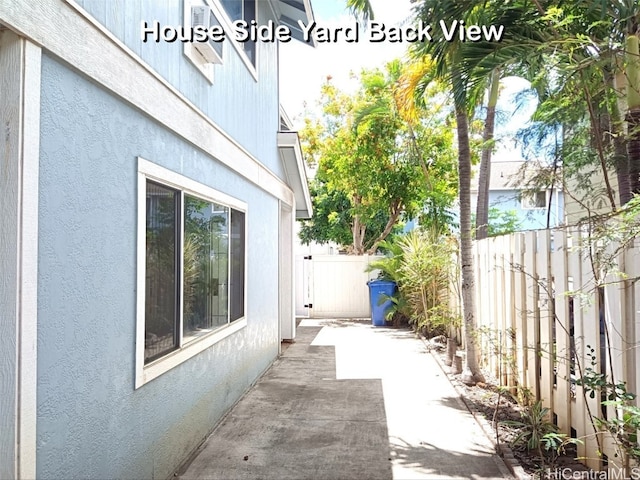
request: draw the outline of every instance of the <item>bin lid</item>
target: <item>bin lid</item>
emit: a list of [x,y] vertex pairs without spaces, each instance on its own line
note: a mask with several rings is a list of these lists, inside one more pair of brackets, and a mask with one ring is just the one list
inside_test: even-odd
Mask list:
[[395,286],[396,284],[396,282],[389,280],[385,280],[376,279],[372,280],[367,281],[367,285],[391,285]]

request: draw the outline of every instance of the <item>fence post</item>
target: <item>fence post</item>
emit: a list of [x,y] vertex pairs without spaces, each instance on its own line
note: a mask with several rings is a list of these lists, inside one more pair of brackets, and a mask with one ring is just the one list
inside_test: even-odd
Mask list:
[[551,274],[554,291],[555,306],[554,310],[555,318],[556,390],[553,401],[553,410],[556,415],[557,425],[562,433],[569,435],[571,431],[571,357],[569,315],[569,300],[567,294],[569,290],[567,264],[567,236],[564,230],[554,230],[554,249],[552,253],[551,268]]
[[511,306],[513,302],[511,291],[511,276],[508,267],[508,263],[510,260],[510,237],[506,236],[502,236],[499,240],[500,241],[499,250],[500,254],[499,259],[498,272],[500,277],[501,293],[501,300],[499,304],[501,321],[500,327],[502,334],[500,339],[501,343],[501,354],[500,358],[501,366],[501,376],[500,381],[502,385],[507,386],[509,381],[511,366],[511,344],[510,340],[511,324]]
[[554,369],[555,347],[553,335],[553,309],[552,285],[550,275],[550,230],[539,230],[537,234],[537,245],[536,270],[538,274],[538,295],[540,339],[540,368],[539,372],[540,394],[543,404],[553,411]]
[[516,363],[518,375],[517,382],[520,387],[530,388],[527,382],[528,357],[527,344],[527,301],[526,278],[524,271],[526,247],[524,233],[516,233],[513,238],[514,240],[514,256],[512,270],[514,278],[514,298],[516,345]]
[[626,313],[625,317],[626,321],[623,327],[624,337],[623,343],[625,355],[625,377],[629,391],[638,395],[636,399],[637,405],[640,406],[640,392],[637,390],[640,385],[640,370],[637,363],[638,356],[636,350],[638,347],[638,331],[640,327],[640,280],[640,242],[635,238],[632,243],[624,253],[626,270],[628,278],[625,282],[624,309]]
[[525,346],[527,353],[527,370],[526,375],[527,381],[526,383],[536,401],[540,399],[540,384],[539,380],[540,362],[539,350],[540,346],[540,330],[538,300],[539,296],[538,277],[536,270],[536,258],[537,254],[536,235],[536,231],[530,231],[525,233],[525,242],[526,246],[524,268],[526,287],[526,319],[527,343]]
[[479,363],[487,368],[490,355],[486,355],[487,350],[486,339],[480,332],[484,331],[490,320],[490,308],[482,291],[483,287],[489,287],[490,285],[487,275],[487,263],[488,239],[475,241],[475,260],[474,264],[475,272],[476,304],[476,321],[478,338],[476,339],[478,347]]
[[[583,229],[579,233],[582,255],[580,256],[581,270],[580,282],[578,290],[583,293],[583,301],[575,307],[576,319],[576,354],[581,360],[582,369],[592,366],[589,355],[592,348],[597,362],[594,368],[598,368],[600,356],[600,327],[598,306],[599,302],[592,262],[589,252],[590,246],[589,232]],[[586,398],[583,413],[585,430],[583,439],[586,452],[585,464],[590,468],[600,470],[602,466],[602,460],[599,453],[602,444],[601,439],[601,433],[595,429],[592,423],[592,417],[600,415],[600,396],[596,394],[593,399],[589,394]],[[587,296],[584,292],[590,292],[591,296]]]
[[486,337],[486,341],[488,348],[489,369],[494,376],[498,378],[498,368],[499,364],[498,351],[498,332],[500,322],[498,316],[498,311],[500,288],[497,282],[498,281],[496,237],[490,237],[485,240],[489,246],[485,273],[489,282],[489,288],[483,292],[488,305],[488,322],[485,323],[486,328],[484,333]]

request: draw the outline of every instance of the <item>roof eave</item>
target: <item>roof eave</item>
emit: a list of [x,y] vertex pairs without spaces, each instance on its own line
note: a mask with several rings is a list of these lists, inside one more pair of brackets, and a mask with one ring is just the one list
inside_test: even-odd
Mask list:
[[294,193],[296,208],[296,219],[307,219],[312,217],[312,204],[304,162],[299,138],[297,132],[293,131],[281,132],[277,133],[277,140],[280,157],[284,167],[287,181]]
[[310,36],[309,41],[304,40],[302,31],[297,22],[302,21],[306,26],[315,21],[313,11],[311,4],[311,0],[275,0],[278,13],[278,24],[287,26],[291,32],[291,37],[313,47],[317,47],[317,43],[313,35]]

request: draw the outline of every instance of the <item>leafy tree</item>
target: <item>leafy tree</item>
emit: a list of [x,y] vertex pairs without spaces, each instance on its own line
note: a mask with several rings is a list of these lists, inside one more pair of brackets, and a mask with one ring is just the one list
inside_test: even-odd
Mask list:
[[[638,45],[638,0],[597,0],[591,3],[580,0],[546,2],[485,2],[482,7],[491,23],[506,25],[505,34],[501,42],[479,42],[467,48],[464,71],[486,72],[498,66],[515,65],[514,69],[534,82],[542,104],[546,98],[554,97],[559,111],[566,110],[575,118],[581,116],[581,120],[589,129],[591,160],[600,171],[605,185],[605,194],[611,210],[616,210],[613,186],[607,173],[612,166],[616,172],[620,204],[628,203],[632,193],[640,193],[640,113],[640,85]],[[564,165],[568,164],[567,158],[560,157]],[[563,127],[571,127],[573,123],[562,123]],[[516,15],[518,24],[510,23]],[[564,140],[571,137],[565,133]]]
[[[519,231],[521,227],[521,222],[517,213],[516,210],[502,210],[496,207],[490,207],[488,213],[487,236],[490,237],[513,233]],[[475,226],[477,220],[475,214],[472,217],[472,224]],[[480,240],[477,237],[476,240]]]
[[[442,219],[445,210],[455,198],[455,173],[453,168],[451,143],[453,138],[445,123],[418,123],[410,128],[399,110],[396,95],[397,86],[404,67],[398,60],[388,64],[385,70],[363,71],[360,77],[361,87],[355,95],[346,95],[329,82],[323,86],[322,95],[323,116],[321,121],[308,121],[300,134],[307,157],[318,167],[313,198],[317,213],[311,220],[303,222],[301,238],[305,241],[335,241],[348,247],[349,252],[355,254],[374,253],[379,245],[394,229],[403,217],[414,218],[426,204]],[[348,223],[352,242],[346,243],[345,227]]]
[[[343,246],[352,243],[352,226],[353,220],[350,200],[341,190],[329,189],[324,175],[321,171],[311,182],[310,191],[313,201],[314,216],[312,221],[306,220],[302,221],[299,236],[303,245],[307,245],[313,242],[323,244],[334,242]],[[371,226],[366,231],[364,240],[365,244],[370,244],[376,232],[382,231],[387,222],[387,216],[381,211],[371,219]],[[400,229],[399,224],[396,229]],[[395,228],[392,233],[396,232]]]
[[516,210],[501,210],[496,207],[490,207],[488,215],[488,235],[489,237],[509,234],[518,231],[521,227],[521,222],[517,213]]
[[[540,116],[536,119],[554,133],[560,125],[565,133],[557,145],[560,150],[553,156],[554,167],[563,164],[563,177],[583,175],[582,165],[598,169],[604,180],[604,195],[611,209],[616,209],[613,186],[608,175],[609,167],[614,166],[618,179],[620,203],[628,201],[630,193],[640,190],[640,72],[638,46],[638,0],[597,0],[589,3],[582,0],[531,2],[525,0],[473,2],[469,0],[424,0],[416,2],[416,15],[427,22],[437,19],[463,19],[466,24],[504,25],[504,36],[500,42],[434,42],[416,45],[414,51],[417,56],[429,54],[437,61],[440,77],[450,82],[455,101],[459,147],[461,231],[461,251],[465,324],[473,330],[473,305],[471,263],[467,208],[467,173],[469,169],[468,114],[474,105],[474,95],[498,67],[506,73],[517,72],[532,80],[539,96]],[[579,135],[567,134],[567,128],[579,131]],[[573,194],[575,189],[564,188],[565,192]],[[625,95],[619,88],[626,83]],[[625,123],[620,112],[626,112]],[[586,196],[594,194],[586,188]],[[566,122],[559,118],[573,118]]]
[[515,232],[520,229],[521,225],[517,212],[514,210],[503,211],[495,207],[490,207],[488,215],[488,236],[494,236],[503,235]]

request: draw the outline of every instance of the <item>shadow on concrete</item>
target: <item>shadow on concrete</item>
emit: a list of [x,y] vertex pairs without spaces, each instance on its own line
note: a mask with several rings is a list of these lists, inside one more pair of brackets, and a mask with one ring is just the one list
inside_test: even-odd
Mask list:
[[447,407],[466,412],[468,412],[468,408],[466,406],[460,398],[456,396],[452,397],[448,396],[446,397],[442,397],[437,401],[441,404]]
[[[409,478],[432,479],[475,479],[504,478],[489,448],[470,431],[477,425],[422,343],[404,329],[371,328],[370,319],[340,320],[314,321],[299,327],[296,340],[221,422],[193,460],[182,472],[181,479],[362,479],[385,480]],[[336,352],[341,363],[354,363],[341,369],[349,376],[336,377]]]
[[355,325],[371,325],[373,321],[369,318],[345,318],[343,319],[326,319],[322,320],[323,325],[332,327],[336,327],[343,328]]
[[391,480],[392,474],[382,384],[380,379],[337,380],[335,374],[335,347],[309,345],[322,327],[301,327],[295,341],[219,425],[180,477],[184,479],[359,479]]
[[[471,479],[475,480],[496,478],[496,468],[491,468],[483,471],[482,464],[492,464],[492,455],[480,450],[475,450],[463,452],[443,449],[425,441],[416,447],[398,437],[389,439],[393,442],[391,455],[395,463],[402,468],[406,468],[421,476],[415,478],[436,479]],[[475,469],[469,471],[469,465],[476,465]]]

